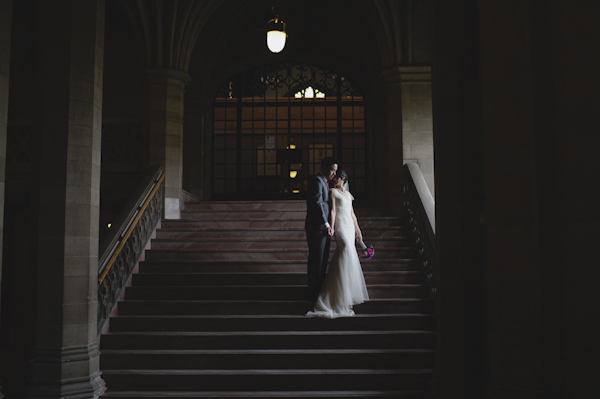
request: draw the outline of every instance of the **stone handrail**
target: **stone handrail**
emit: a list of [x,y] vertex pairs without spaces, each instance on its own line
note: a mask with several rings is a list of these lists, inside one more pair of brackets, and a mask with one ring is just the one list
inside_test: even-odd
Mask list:
[[144,177],[142,185],[138,186],[129,200],[99,245],[99,256],[98,323],[98,332],[100,332],[114,306],[117,302],[126,283],[163,214],[164,179],[165,175],[164,167],[160,166]]
[[404,176],[404,204],[408,214],[408,219],[411,226],[411,232],[418,246],[419,259],[423,266],[430,284],[430,294],[435,297],[436,289],[434,269],[436,245],[435,234],[435,202],[429,190],[418,165],[415,163],[406,163],[403,168]]

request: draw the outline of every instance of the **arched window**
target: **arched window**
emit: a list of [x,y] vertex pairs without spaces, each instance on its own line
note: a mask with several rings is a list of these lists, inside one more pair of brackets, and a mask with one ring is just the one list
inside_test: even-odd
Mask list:
[[333,72],[311,65],[291,63],[284,63],[256,68],[239,74],[223,85],[215,97],[213,112],[213,199],[251,199],[304,198],[308,177],[319,171],[321,158],[333,155],[347,172],[351,181],[351,192],[360,198],[367,191],[366,166],[365,106],[363,97],[355,86],[348,79]]

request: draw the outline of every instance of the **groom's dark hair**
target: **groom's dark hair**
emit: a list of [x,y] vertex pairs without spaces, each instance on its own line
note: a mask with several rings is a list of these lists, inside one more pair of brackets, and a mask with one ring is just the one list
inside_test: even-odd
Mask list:
[[325,169],[327,168],[328,170],[330,166],[334,164],[338,164],[337,160],[336,160],[332,157],[326,157],[322,159],[321,164],[321,170]]

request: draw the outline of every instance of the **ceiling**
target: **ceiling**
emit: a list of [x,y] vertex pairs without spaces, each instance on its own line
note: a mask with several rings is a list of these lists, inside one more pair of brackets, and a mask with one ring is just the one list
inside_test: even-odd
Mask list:
[[277,0],[279,16],[287,25],[288,40],[283,51],[274,55],[266,48],[266,23],[272,16],[273,0],[156,0],[152,1],[112,0],[119,3],[129,17],[141,48],[143,63],[148,68],[171,68],[189,72],[194,86],[204,91],[212,91],[226,79],[242,71],[259,65],[283,61],[299,61],[319,65],[349,77],[362,86],[374,84],[386,69],[414,63],[412,54],[419,54],[415,50],[423,47],[418,41],[427,41],[428,22],[431,0]]

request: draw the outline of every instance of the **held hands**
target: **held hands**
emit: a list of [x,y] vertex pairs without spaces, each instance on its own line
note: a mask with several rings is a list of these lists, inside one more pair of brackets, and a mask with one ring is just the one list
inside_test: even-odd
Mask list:
[[330,226],[328,227],[327,228],[327,232],[329,237],[332,238],[333,238],[334,234],[334,229]]

